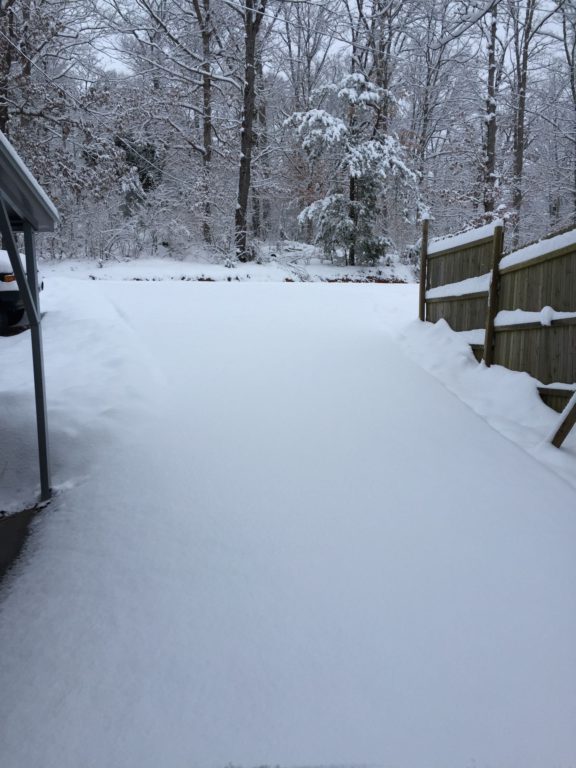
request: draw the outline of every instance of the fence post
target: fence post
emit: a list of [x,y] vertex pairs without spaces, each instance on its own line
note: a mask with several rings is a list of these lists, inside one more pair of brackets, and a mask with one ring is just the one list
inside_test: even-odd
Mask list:
[[500,283],[500,275],[499,264],[502,257],[503,243],[503,228],[501,224],[494,227],[493,242],[493,255],[491,276],[488,300],[488,307],[485,331],[484,348],[484,354],[483,358],[486,366],[491,366],[494,358],[494,324],[496,315],[498,311],[498,303]]
[[427,271],[427,264],[429,220],[428,218],[424,218],[422,224],[422,234],[420,258],[420,270],[419,303],[419,319],[423,322],[426,318],[426,293]]
[[564,410],[561,417],[560,423],[555,429],[554,433],[550,436],[549,440],[556,448],[560,448],[566,438],[576,423],[576,392],[575,392]]

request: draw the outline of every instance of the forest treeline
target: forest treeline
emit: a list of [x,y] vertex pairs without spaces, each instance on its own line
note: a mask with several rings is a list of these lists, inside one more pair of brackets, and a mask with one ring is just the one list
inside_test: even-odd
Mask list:
[[504,216],[512,246],[576,223],[576,2],[567,0],[125,0],[0,0],[0,125],[57,204],[63,217],[59,232],[43,241],[44,252],[53,256],[85,256],[102,259],[151,253],[182,255],[201,241],[214,257],[252,259],[262,241],[284,238],[318,242],[328,255],[340,254],[350,264],[372,262],[417,241],[421,215],[431,213],[435,235]]

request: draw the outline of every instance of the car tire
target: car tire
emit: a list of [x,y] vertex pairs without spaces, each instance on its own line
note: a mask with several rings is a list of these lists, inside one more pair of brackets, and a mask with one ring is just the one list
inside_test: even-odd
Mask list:
[[5,330],[11,326],[18,324],[23,317],[24,313],[24,309],[10,309],[0,308],[0,330]]

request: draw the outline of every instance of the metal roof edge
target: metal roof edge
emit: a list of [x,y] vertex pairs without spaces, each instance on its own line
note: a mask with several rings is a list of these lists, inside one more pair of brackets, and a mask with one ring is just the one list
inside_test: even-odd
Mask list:
[[[0,160],[14,173],[16,181],[20,187],[18,191],[26,193],[26,199],[30,200],[32,211],[39,209],[43,215],[39,218],[44,220],[48,219],[52,224],[51,230],[61,220],[57,209],[10,142],[2,131],[0,131]],[[9,189],[3,188],[0,178],[0,190],[14,211],[24,220],[28,220],[28,212],[22,209],[15,197],[11,193]]]

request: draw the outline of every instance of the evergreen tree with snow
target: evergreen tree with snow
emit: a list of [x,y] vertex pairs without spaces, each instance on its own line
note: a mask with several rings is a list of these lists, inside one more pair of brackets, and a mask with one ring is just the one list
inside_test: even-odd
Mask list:
[[381,129],[379,116],[383,105],[390,102],[391,94],[383,88],[375,85],[359,72],[346,76],[337,86],[330,87],[335,96],[333,111],[317,109],[294,113],[287,122],[296,130],[303,149],[312,161],[329,154],[336,160],[330,193],[307,206],[300,214],[299,221],[301,225],[311,221],[316,228],[316,241],[321,243],[326,254],[333,256],[340,248],[344,251],[347,264],[374,263],[385,254],[391,244],[382,215],[385,198],[392,184],[398,185],[405,192],[415,190],[417,177],[407,165],[402,147],[397,138]]

